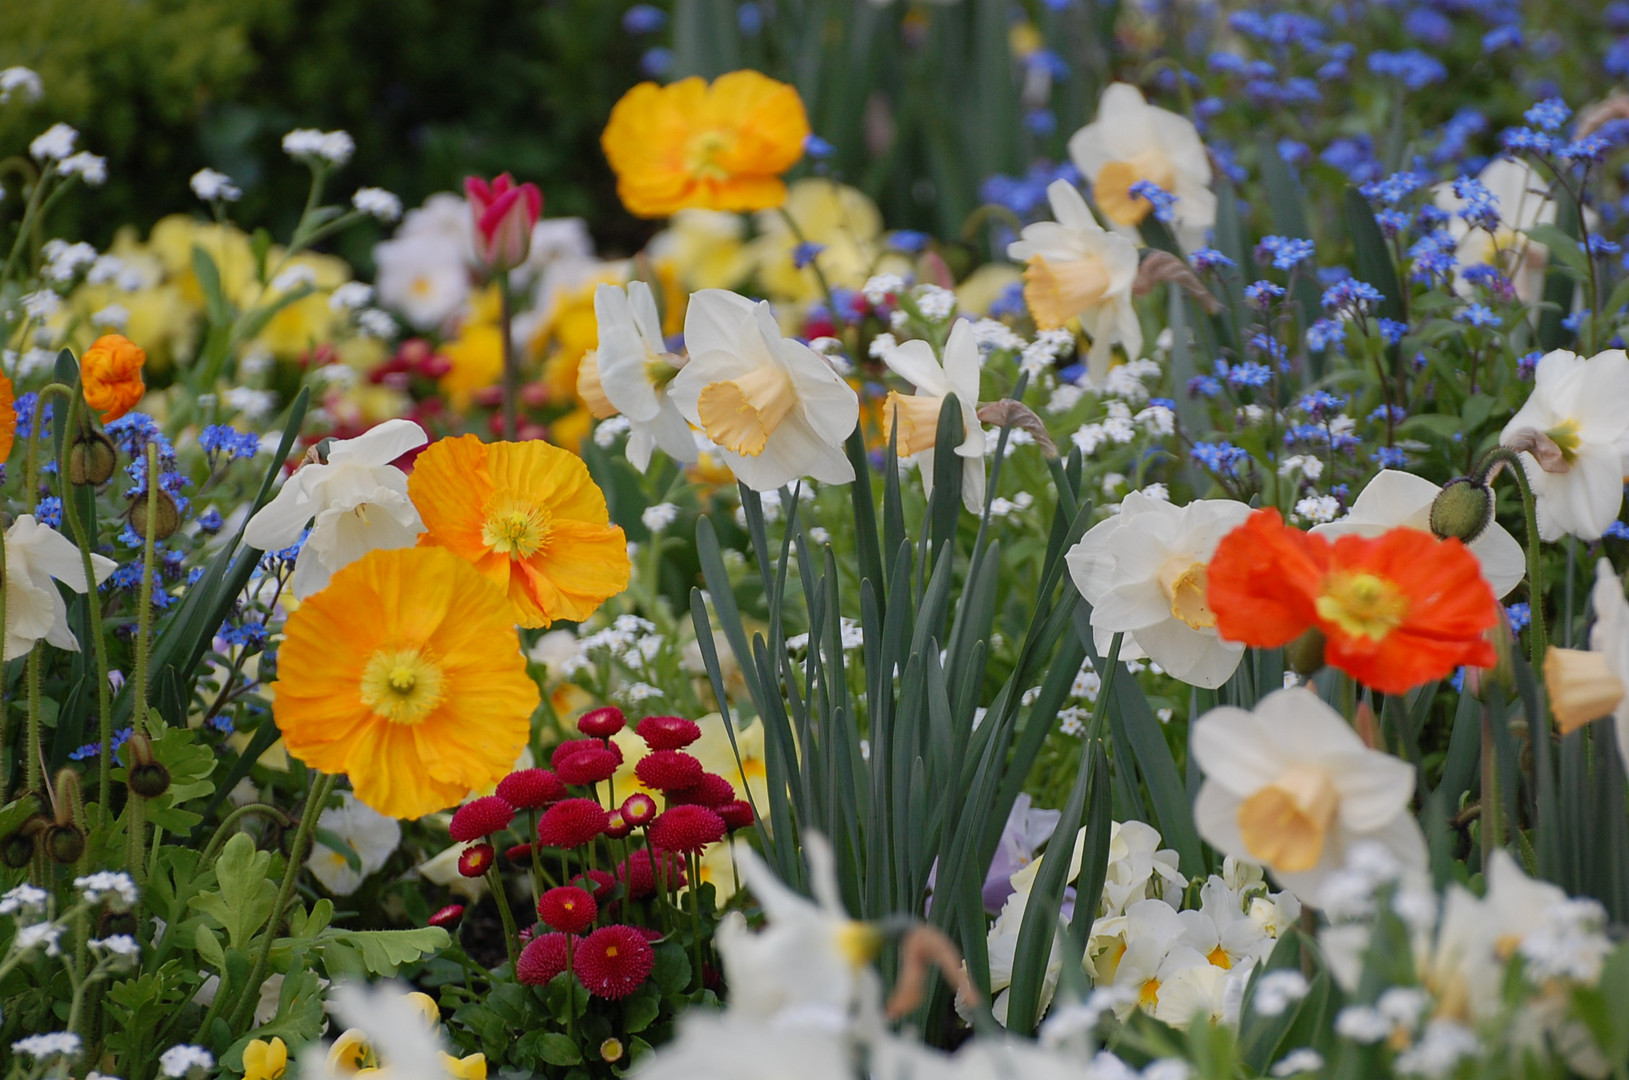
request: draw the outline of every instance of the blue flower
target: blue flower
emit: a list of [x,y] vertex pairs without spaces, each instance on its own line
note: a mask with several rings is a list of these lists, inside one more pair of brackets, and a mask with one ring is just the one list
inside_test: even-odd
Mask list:
[[1501,325],[1501,319],[1497,314],[1485,305],[1478,303],[1472,303],[1454,315],[1454,320],[1477,327],[1495,329]]
[[1152,204],[1154,216],[1162,222],[1174,221],[1174,212],[1175,196],[1151,180],[1139,180],[1130,185],[1128,193],[1131,197],[1144,199]]
[[197,524],[200,530],[208,534],[216,533],[224,526],[224,518],[216,507],[210,507],[197,517]]
[[1213,376],[1205,375],[1200,375],[1189,379],[1187,386],[1187,390],[1190,397],[1200,397],[1213,398],[1221,394],[1223,389],[1221,382]]
[[[33,415],[39,396],[37,392],[28,392],[17,397],[13,405],[16,418],[15,439],[19,442],[33,438]],[[50,434],[50,423],[54,403],[48,402],[43,409],[41,435],[42,439]]]
[[657,78],[664,76],[671,70],[674,60],[673,52],[667,48],[659,46],[647,50],[641,57],[639,63],[641,72],[648,77]]
[[1207,247],[1203,247],[1194,251],[1190,257],[1192,263],[1195,268],[1202,272],[1225,267],[1235,267],[1235,262],[1217,250]]
[[1297,404],[1298,408],[1310,415],[1315,420],[1322,420],[1339,412],[1346,404],[1346,399],[1323,390],[1316,390],[1302,396]]
[[764,15],[758,4],[753,2],[741,3],[737,10],[737,25],[741,34],[747,37],[755,37],[762,31],[764,23]]
[[1446,230],[1435,230],[1418,239],[1408,250],[1408,254],[1413,263],[1411,276],[1414,280],[1428,283],[1437,278],[1445,278],[1451,275],[1457,263],[1457,241]]
[[1352,279],[1347,279],[1336,284],[1325,291],[1321,298],[1321,306],[1328,312],[1347,310],[1365,312],[1382,302],[1384,298],[1380,291],[1370,284]]
[[1225,441],[1213,443],[1195,443],[1190,452],[1192,459],[1213,472],[1227,476],[1237,475],[1237,467],[1249,459],[1248,452]]
[[889,235],[887,242],[889,247],[893,250],[908,254],[916,254],[926,249],[931,241],[931,237],[927,233],[911,230],[898,230]]
[[1518,633],[1531,624],[1531,611],[1530,604],[1526,602],[1518,602],[1507,605],[1505,609],[1512,631]]
[[792,253],[792,260],[795,267],[800,270],[805,268],[812,264],[820,253],[825,250],[825,245],[812,242],[802,242],[795,246]]
[[1368,67],[1371,72],[1382,77],[1398,80],[1409,90],[1418,90],[1447,78],[1447,70],[1441,62],[1417,49],[1400,52],[1376,51],[1368,57]]
[[1403,468],[1406,464],[1406,455],[1404,451],[1395,447],[1380,447],[1373,456],[1373,460],[1377,462],[1382,468]]
[[1319,318],[1306,330],[1306,344],[1308,349],[1315,352],[1323,351],[1331,347],[1343,347],[1346,335],[1346,326],[1341,321],[1325,318]]
[[644,34],[656,32],[665,26],[667,18],[666,13],[653,5],[641,3],[630,7],[623,15],[622,26],[625,31],[631,34]]
[[1257,247],[1258,258],[1271,257],[1272,264],[1278,269],[1288,271],[1303,262],[1312,258],[1315,250],[1313,242],[1306,239],[1280,236],[1265,236]]
[[1530,125],[1548,132],[1555,132],[1560,130],[1571,116],[1571,111],[1561,98],[1551,98],[1534,105],[1524,113],[1524,120]]
[[828,141],[812,133],[805,137],[804,146],[804,152],[807,156],[818,160],[828,157],[833,153],[833,147]]
[[1409,328],[1406,323],[1382,317],[1379,321],[1379,326],[1383,340],[1392,345],[1397,345],[1407,333]]
[[1284,296],[1285,292],[1284,288],[1270,281],[1262,280],[1245,287],[1244,294],[1246,301],[1254,307],[1264,311],[1269,307],[1273,301]]
[[1540,154],[1546,154],[1556,149],[1558,143],[1555,138],[1547,134],[1523,127],[1505,129],[1500,136],[1501,142],[1505,149],[1513,153],[1529,152]]
[[1507,48],[1520,49],[1523,44],[1523,33],[1519,26],[1510,25],[1496,28],[1485,33],[1481,41],[1481,48],[1484,54],[1491,54]]
[[1236,387],[1260,387],[1268,385],[1272,379],[1273,372],[1269,367],[1253,361],[1244,361],[1232,367],[1226,374],[1227,382]]
[[60,529],[62,525],[62,500],[56,496],[48,496],[40,500],[35,509],[35,515],[38,521],[53,528]]

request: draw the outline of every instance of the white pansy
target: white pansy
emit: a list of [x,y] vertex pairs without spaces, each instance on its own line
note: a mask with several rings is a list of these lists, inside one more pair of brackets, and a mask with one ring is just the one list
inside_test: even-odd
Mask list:
[[286,480],[276,497],[249,520],[243,540],[252,547],[271,552],[293,545],[310,521],[312,529],[297,557],[290,589],[297,598],[304,598],[326,586],[333,573],[372,550],[411,547],[424,527],[407,493],[407,477],[390,462],[427,442],[423,429],[409,420],[392,419],[355,438],[331,443],[326,464],[305,464]]
[[1368,748],[1340,715],[1305,688],[1275,691],[1250,711],[1229,707],[1213,709],[1195,722],[1190,749],[1205,777],[1193,811],[1199,834],[1219,851],[1262,864],[1304,903],[1316,903],[1319,884],[1344,863],[1348,849],[1365,839],[1379,842],[1406,870],[1423,871],[1426,855],[1423,834],[1408,809],[1416,781],[1413,768],[1397,758]]
[[1144,493],[1128,493],[1118,514],[1091,528],[1066,556],[1071,575],[1082,596],[1093,606],[1091,618],[1099,652],[1105,654],[1114,633],[1125,633],[1121,659],[1151,658],[1172,676],[1196,686],[1215,689],[1230,677],[1243,656],[1243,646],[1222,640],[1215,628],[1215,617],[1206,600],[1207,566],[1222,538],[1249,517],[1249,506],[1232,500],[1197,500],[1180,508]]
[[1087,370],[1092,385],[1103,386],[1110,371],[1113,344],[1120,344],[1130,359],[1139,358],[1144,339],[1131,298],[1138,267],[1137,248],[1126,237],[1102,229],[1078,190],[1065,180],[1054,181],[1047,189],[1055,222],[1037,222],[1024,228],[1020,239],[1008,245],[1008,257],[1027,264],[1024,274],[1026,300],[1040,328],[1057,328],[1076,318],[1092,341]]
[[352,793],[346,792],[341,797],[341,806],[324,808],[319,816],[318,827],[349,845],[360,863],[359,867],[353,867],[344,853],[335,850],[322,843],[314,844],[305,864],[326,891],[335,896],[346,896],[356,891],[365,879],[380,869],[400,844],[401,832],[398,821],[377,812],[357,801]]
[[1191,251],[1203,245],[1216,217],[1216,197],[1209,187],[1212,175],[1207,152],[1192,122],[1173,112],[1148,104],[1136,86],[1114,82],[1102,93],[1096,119],[1071,137],[1068,146],[1071,159],[1092,186],[1095,204],[1116,227],[1131,234],[1154,210],[1147,200],[1132,196],[1129,189],[1138,181],[1150,181],[1175,197],[1173,229],[1184,250]]
[[932,346],[921,340],[907,341],[883,355],[889,369],[912,384],[916,392],[908,396],[890,390],[884,408],[884,429],[892,430],[897,425],[897,449],[901,457],[913,457],[920,468],[925,493],[931,498],[939,416],[947,395],[956,395],[963,426],[963,438],[953,451],[963,459],[961,497],[966,508],[973,513],[982,512],[985,490],[984,458],[986,435],[977,415],[980,367],[978,346],[967,321],[956,322],[944,347],[942,366],[934,356]]
[[[3,655],[7,661],[23,656],[40,640],[69,651],[79,651],[80,645],[69,624],[67,607],[55,583],[59,582],[76,592],[85,593],[87,585],[81,551],[63,535],[39,522],[30,514],[22,514],[6,532],[4,537],[6,562],[5,587],[6,601]],[[92,553],[91,560],[97,586],[101,584],[118,565],[111,559]]]
[[[1427,479],[1406,472],[1386,469],[1376,474],[1358,495],[1345,516],[1331,522],[1315,526],[1310,532],[1333,540],[1344,535],[1376,537],[1394,528],[1403,527],[1429,531],[1431,506],[1443,489]],[[1483,575],[1496,597],[1506,596],[1526,575],[1526,556],[1519,543],[1496,522],[1490,521],[1486,529],[1467,546],[1480,562]]]
[[1624,476],[1629,462],[1629,357],[1624,350],[1608,350],[1587,359],[1563,349],[1546,353],[1535,367],[1533,393],[1501,432],[1501,444],[1520,450],[1536,500],[1540,537],[1550,541],[1569,534],[1587,541],[1596,541],[1617,518],[1622,505]]
[[422,206],[409,212],[391,240],[375,245],[373,256],[377,270],[375,281],[379,303],[401,314],[410,324],[421,330],[435,330],[464,309],[472,294],[468,264],[473,256],[472,221],[466,200],[445,192],[429,197]]
[[719,455],[740,481],[759,493],[775,489],[805,475],[831,484],[853,481],[854,470],[842,446],[859,421],[858,395],[819,355],[802,343],[782,337],[767,302],[755,303],[725,290],[704,290],[693,295],[686,315],[685,336],[691,359],[670,384],[669,393],[682,415],[720,446]]
[[594,301],[598,330],[598,345],[593,361],[604,397],[630,424],[626,452],[629,462],[642,472],[648,468],[652,452],[658,447],[677,462],[695,462],[699,456],[690,427],[667,389],[687,360],[669,351],[664,339],[654,296],[647,283],[635,279],[624,289],[606,283],[596,286]]

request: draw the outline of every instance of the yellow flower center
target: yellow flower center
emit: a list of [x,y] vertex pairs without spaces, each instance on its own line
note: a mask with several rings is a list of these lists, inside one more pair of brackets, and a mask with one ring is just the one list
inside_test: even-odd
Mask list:
[[378,716],[394,724],[414,725],[424,720],[440,703],[443,697],[443,671],[433,658],[416,648],[382,649],[375,652],[364,667],[361,683],[361,701]]
[[544,506],[509,495],[500,495],[488,505],[482,528],[482,541],[489,549],[517,560],[527,559],[548,544],[552,530],[552,517]]
[[1101,259],[1095,258],[1050,261],[1041,256],[1034,256],[1024,271],[1024,297],[1039,328],[1044,329],[1057,328],[1101,303],[1111,283],[1110,275]]
[[604,955],[608,958],[616,958],[619,954],[618,948],[614,944],[606,947],[605,953]]
[[1151,149],[1140,152],[1129,159],[1106,163],[1093,183],[1093,194],[1098,207],[1112,222],[1124,226],[1138,226],[1154,208],[1146,198],[1130,194],[1130,188],[1139,181],[1150,181],[1168,192],[1172,191],[1174,183],[1174,170],[1160,151]]
[[1150,1010],[1157,1006],[1160,981],[1156,978],[1150,978],[1144,982],[1140,989],[1138,1001],[1139,1006],[1146,1010]]
[[857,969],[870,962],[879,951],[882,941],[881,933],[867,923],[849,920],[837,931],[835,944],[837,952],[848,960],[849,964]]
[[1206,958],[1211,965],[1224,969],[1231,969],[1233,965],[1231,959],[1220,944],[1208,954]]
[[1392,582],[1373,574],[1360,571],[1340,571],[1328,576],[1323,585],[1323,593],[1315,600],[1315,610],[1320,618],[1334,624],[1347,634],[1354,637],[1367,637],[1375,642],[1381,641],[1390,632],[1402,624],[1409,607],[1408,597]]
[[698,399],[698,412],[706,435],[720,446],[739,455],[753,457],[762,453],[769,438],[798,401],[791,377],[775,364],[764,364],[735,379],[712,383],[703,388]]
[[1568,419],[1545,433],[1560,450],[1563,459],[1569,466],[1574,464],[1581,441],[1578,432],[1578,422]]
[[910,456],[935,447],[938,423],[945,397],[919,394],[905,395],[891,390],[885,398],[882,420],[885,438],[898,425],[897,452],[900,457]]
[[1328,830],[1338,809],[1339,795],[1329,774],[1316,766],[1299,764],[1291,767],[1272,784],[1260,789],[1245,799],[1239,808],[1237,818],[1246,849],[1260,862],[1282,872],[1299,872],[1313,868],[1320,860]]
[[704,180],[726,180],[731,173],[718,161],[732,146],[734,139],[729,131],[713,129],[697,133],[689,142],[686,155],[688,170],[696,178]]
[[1160,585],[1169,599],[1172,616],[1195,630],[1212,629],[1216,624],[1216,616],[1207,603],[1208,574],[1206,563],[1194,561],[1184,564],[1179,557],[1168,561],[1160,576]]

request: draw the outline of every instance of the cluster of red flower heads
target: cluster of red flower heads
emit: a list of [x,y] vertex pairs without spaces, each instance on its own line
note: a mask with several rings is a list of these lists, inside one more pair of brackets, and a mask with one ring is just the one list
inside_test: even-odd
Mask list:
[[[670,894],[687,883],[686,857],[754,822],[753,810],[725,777],[709,772],[685,749],[702,736],[698,723],[679,717],[645,717],[633,728],[650,749],[634,768],[641,785],[661,793],[665,807],[645,792],[635,792],[610,809],[599,801],[597,785],[608,782],[623,764],[623,752],[613,739],[627,724],[622,711],[610,706],[589,711],[577,721],[582,738],[562,742],[551,754],[551,769],[529,768],[511,773],[497,784],[495,794],[473,800],[456,810],[449,828],[453,839],[467,844],[459,859],[459,871],[469,878],[495,872],[497,850],[494,841],[522,811],[537,818],[535,839],[507,847],[505,855],[516,866],[531,866],[541,848],[576,854],[604,837],[616,841],[644,829],[645,843],[616,863],[614,873],[587,867],[567,884],[544,891],[537,904],[538,926],[521,934],[525,944],[517,964],[517,976],[522,983],[543,985],[568,968],[592,994],[609,999],[624,998],[649,976],[655,959],[651,944],[661,933],[622,923],[594,926],[625,900],[642,900],[663,889]],[[437,926],[455,924],[463,909],[436,912]]]

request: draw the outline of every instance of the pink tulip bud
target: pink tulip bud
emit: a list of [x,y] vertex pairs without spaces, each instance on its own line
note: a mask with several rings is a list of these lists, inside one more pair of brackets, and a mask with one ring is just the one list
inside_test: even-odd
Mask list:
[[528,256],[532,230],[541,215],[542,197],[540,189],[533,183],[516,184],[511,176],[506,173],[489,182],[478,177],[466,177],[465,188],[471,207],[475,228],[474,242],[477,263],[489,272],[506,272],[522,264]]

